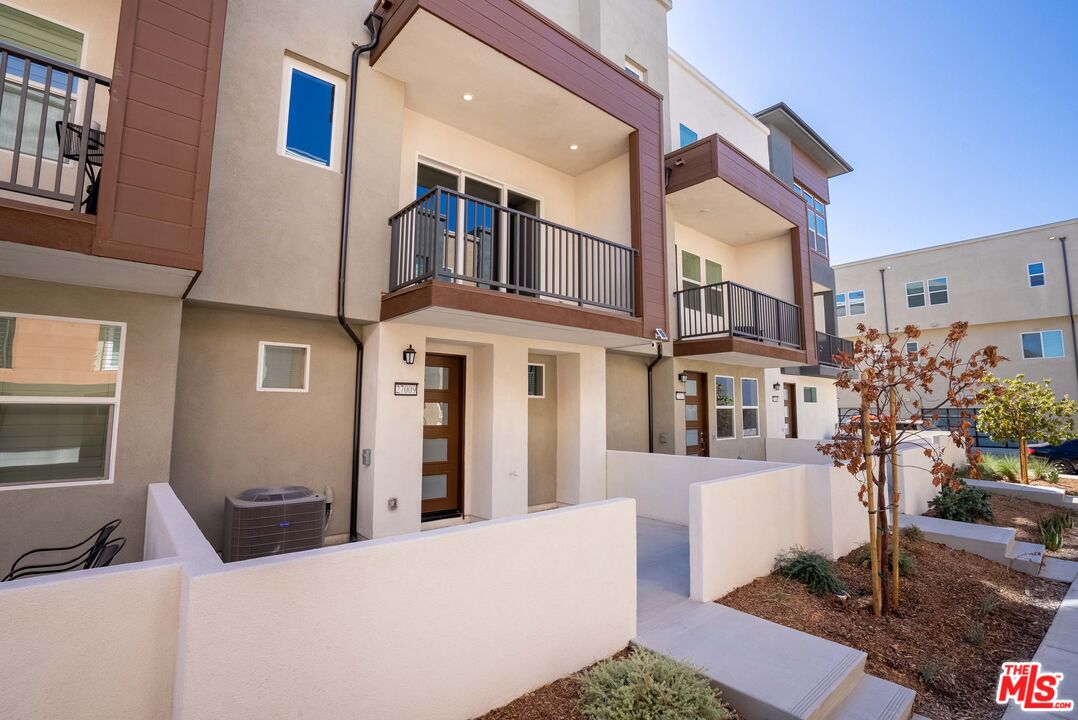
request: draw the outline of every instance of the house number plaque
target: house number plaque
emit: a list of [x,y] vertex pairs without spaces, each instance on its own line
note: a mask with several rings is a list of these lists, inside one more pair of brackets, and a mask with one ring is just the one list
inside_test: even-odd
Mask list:
[[418,396],[418,383],[412,382],[395,382],[394,387],[394,396]]

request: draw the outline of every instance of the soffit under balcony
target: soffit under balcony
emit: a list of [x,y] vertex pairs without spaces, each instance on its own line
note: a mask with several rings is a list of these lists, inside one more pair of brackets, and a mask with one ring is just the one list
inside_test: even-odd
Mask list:
[[560,171],[574,176],[628,153],[628,138],[633,128],[561,86],[420,8],[415,12],[380,55],[375,68],[405,83],[405,105],[410,109]]

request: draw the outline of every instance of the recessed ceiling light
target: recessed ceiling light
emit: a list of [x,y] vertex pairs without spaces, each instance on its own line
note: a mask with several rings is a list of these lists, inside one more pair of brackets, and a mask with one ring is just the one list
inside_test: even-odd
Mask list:
[[579,145],[575,144],[571,144],[569,147],[570,150],[575,151],[579,149]]
[[462,96],[464,101],[469,102],[473,100],[474,96],[470,93],[466,93]]

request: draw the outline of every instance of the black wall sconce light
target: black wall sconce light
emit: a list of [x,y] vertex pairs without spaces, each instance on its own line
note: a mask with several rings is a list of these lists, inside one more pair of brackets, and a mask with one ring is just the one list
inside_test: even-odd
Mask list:
[[678,374],[678,381],[682,383],[686,383],[688,380],[688,374],[684,372]]
[[410,343],[407,349],[403,350],[403,358],[404,362],[408,365],[414,365],[416,357],[416,352]]
[[778,391],[781,387],[781,383],[777,382],[776,381],[773,385],[773,390]]

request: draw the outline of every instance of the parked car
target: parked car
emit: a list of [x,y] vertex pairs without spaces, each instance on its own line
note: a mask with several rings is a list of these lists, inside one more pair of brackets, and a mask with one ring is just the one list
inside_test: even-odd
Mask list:
[[1078,467],[1078,439],[1067,441],[1059,445],[1044,445],[1028,448],[1029,455],[1046,458],[1059,468],[1063,474],[1075,474]]

